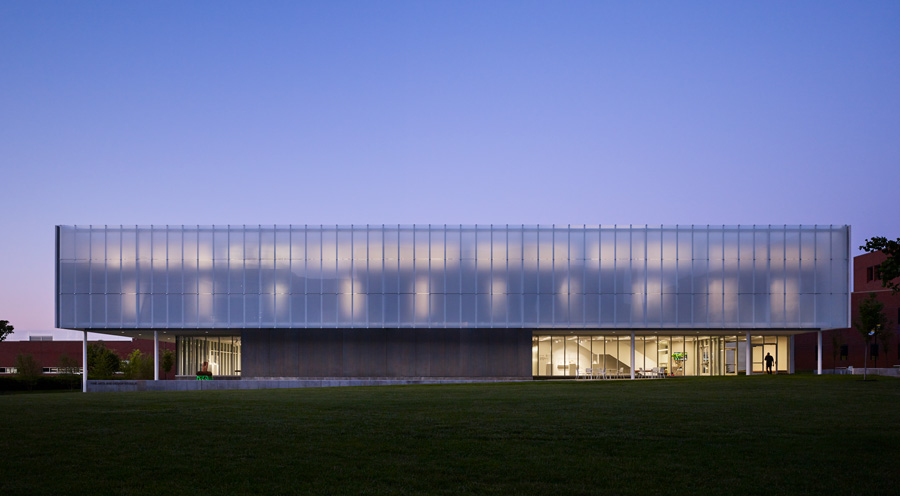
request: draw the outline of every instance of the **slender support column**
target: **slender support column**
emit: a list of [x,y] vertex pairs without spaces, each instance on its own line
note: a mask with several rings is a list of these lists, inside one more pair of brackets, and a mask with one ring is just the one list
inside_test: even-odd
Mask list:
[[749,331],[746,334],[745,359],[745,372],[748,376],[752,374],[752,350],[751,335]]
[[87,360],[87,331],[83,331],[83,337],[82,376],[82,380],[83,392],[87,392],[88,361]]
[[630,377],[633,381],[635,378],[635,333],[633,330],[631,333],[631,341],[630,364]]
[[158,331],[154,329],[154,381],[159,381],[159,346]]
[[823,338],[822,332],[820,329],[817,333],[817,374],[822,376],[822,344]]
[[794,375],[795,371],[794,365],[795,363],[795,348],[794,335],[791,335],[789,339],[789,344],[790,350],[789,355],[790,359],[789,368],[789,373]]

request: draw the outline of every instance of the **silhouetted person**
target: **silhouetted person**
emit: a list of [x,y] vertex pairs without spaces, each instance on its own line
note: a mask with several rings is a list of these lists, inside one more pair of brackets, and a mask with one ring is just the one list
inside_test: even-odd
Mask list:
[[767,353],[766,358],[765,356],[766,372],[768,374],[772,374],[772,369],[774,361],[774,358],[769,354],[771,353]]

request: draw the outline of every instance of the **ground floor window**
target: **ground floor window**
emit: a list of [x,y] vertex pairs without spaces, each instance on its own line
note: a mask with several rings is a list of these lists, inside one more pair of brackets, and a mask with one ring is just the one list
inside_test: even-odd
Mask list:
[[178,336],[176,339],[177,375],[192,375],[202,370],[205,361],[208,366],[208,371],[215,375],[241,375],[241,336],[194,337],[186,336]]
[[[734,375],[747,372],[746,357],[747,334],[725,335],[689,335],[667,334],[639,335],[634,338],[634,363],[632,364],[632,343],[630,334],[604,335],[541,334],[536,332],[533,336],[532,357],[532,374],[539,377],[576,376],[590,368],[593,375],[608,377],[630,377],[633,367],[636,377],[651,376],[693,376]],[[765,356],[770,353],[774,359],[774,370],[786,374],[790,369],[790,337],[750,335],[751,373],[763,373],[765,369]]]

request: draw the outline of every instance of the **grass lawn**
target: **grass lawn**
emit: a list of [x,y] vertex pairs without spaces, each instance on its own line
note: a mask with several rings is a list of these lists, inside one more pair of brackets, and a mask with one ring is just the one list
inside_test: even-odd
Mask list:
[[5,456],[0,464],[0,494],[166,494],[225,495],[238,493],[369,494],[685,494],[896,494],[900,487],[900,380],[881,377],[864,383],[856,376],[795,375],[624,381],[539,382],[477,385],[442,385],[281,390],[12,395],[0,396],[0,442]]

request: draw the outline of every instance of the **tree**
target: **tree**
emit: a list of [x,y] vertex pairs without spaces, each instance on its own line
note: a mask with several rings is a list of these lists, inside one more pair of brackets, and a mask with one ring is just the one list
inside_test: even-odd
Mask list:
[[840,353],[840,349],[845,343],[843,334],[837,331],[831,331],[832,344],[833,366],[833,372],[836,371],[836,367],[838,359]]
[[892,326],[892,322],[888,320],[884,327],[886,327],[884,331],[878,334],[879,347],[885,358],[887,360],[889,353],[889,347],[890,343],[893,333],[889,332],[889,330]]
[[0,342],[4,341],[9,334],[13,333],[14,327],[8,323],[10,322],[6,320],[0,320]]
[[120,360],[117,354],[105,347],[102,341],[98,343],[89,345],[88,350],[88,378],[106,379],[111,378],[120,368]]
[[23,354],[21,353],[17,355],[15,364],[17,377],[31,387],[35,385],[39,376],[42,374],[42,367],[36,362],[31,354]]
[[900,238],[894,241],[888,240],[884,237],[873,237],[866,240],[866,244],[858,248],[867,252],[875,252],[880,251],[888,257],[879,265],[879,269],[883,287],[892,289],[893,294],[900,292],[900,258]]
[[123,371],[125,376],[130,379],[153,379],[153,361],[151,357],[142,353],[139,349],[134,349],[123,363]]
[[868,359],[870,352],[870,344],[873,339],[879,338],[882,333],[889,333],[888,326],[889,322],[883,311],[885,305],[878,300],[874,294],[870,294],[869,298],[864,299],[859,306],[859,316],[854,325],[864,338],[866,344],[864,349],[865,359],[864,380],[867,380],[867,369]]
[[60,373],[69,384],[72,389],[78,383],[77,376],[80,367],[78,360],[71,357],[68,354],[64,353],[59,357],[58,368]]
[[174,365],[175,359],[174,354],[171,350],[167,349],[163,351],[162,358],[162,363],[163,369],[165,373],[165,377],[167,380],[167,375],[172,369]]
[[80,367],[78,361],[67,354],[64,353],[60,356],[58,364],[59,372],[63,374],[72,375],[76,375]]

